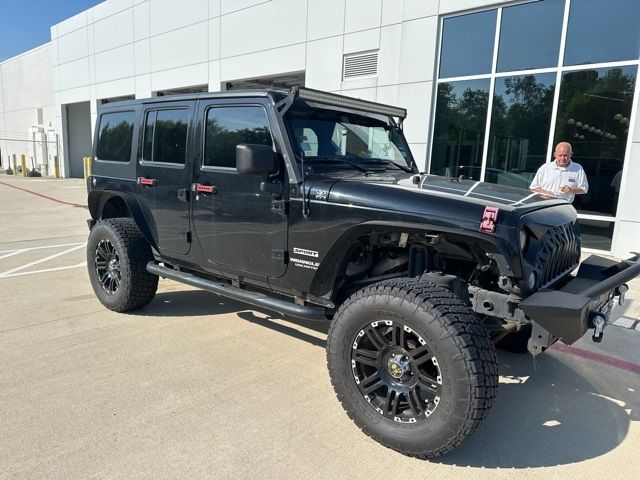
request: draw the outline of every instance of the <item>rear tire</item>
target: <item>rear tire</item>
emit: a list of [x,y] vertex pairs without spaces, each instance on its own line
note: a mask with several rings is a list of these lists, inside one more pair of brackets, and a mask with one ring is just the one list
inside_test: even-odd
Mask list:
[[155,295],[158,283],[158,277],[147,272],[146,267],[147,263],[153,260],[153,255],[150,247],[131,218],[113,218],[98,221],[91,231],[87,245],[87,264],[90,280],[96,296],[105,307],[116,312],[123,312],[138,308],[151,302]]
[[327,360],[331,381],[337,396],[350,418],[367,434],[383,445],[410,456],[426,459],[442,455],[454,449],[473,433],[490,409],[496,394],[498,382],[496,354],[488,334],[474,313],[449,290],[424,281],[407,279],[384,281],[356,292],[341,305],[331,324],[327,346]]

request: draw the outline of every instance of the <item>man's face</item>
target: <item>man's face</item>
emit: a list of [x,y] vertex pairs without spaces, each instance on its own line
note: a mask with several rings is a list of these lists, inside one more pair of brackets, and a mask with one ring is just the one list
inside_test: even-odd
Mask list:
[[557,166],[561,167],[565,167],[569,164],[571,160],[572,154],[570,147],[563,145],[558,145],[555,150],[554,155]]

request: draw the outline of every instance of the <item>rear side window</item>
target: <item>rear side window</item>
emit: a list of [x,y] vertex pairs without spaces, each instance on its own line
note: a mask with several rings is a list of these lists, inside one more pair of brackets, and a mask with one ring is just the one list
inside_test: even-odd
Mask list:
[[264,108],[257,106],[248,106],[246,107],[217,107],[209,109],[207,113],[205,143],[204,166],[236,168],[236,145],[241,144],[256,144],[269,145],[273,144],[267,116]]
[[148,111],[146,115],[144,134],[143,161],[179,164],[185,164],[187,138],[189,118],[189,110],[185,109],[169,109],[167,110]]
[[135,117],[135,113],[132,111],[122,112],[106,113],[100,116],[100,120],[96,153],[97,159],[104,160],[122,162],[129,162],[131,157],[133,132]]

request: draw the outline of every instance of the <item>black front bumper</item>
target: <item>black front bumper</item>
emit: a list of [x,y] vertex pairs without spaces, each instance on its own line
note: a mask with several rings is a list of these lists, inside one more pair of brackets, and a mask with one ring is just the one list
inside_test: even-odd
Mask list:
[[608,315],[610,302],[621,293],[621,286],[640,274],[640,254],[636,254],[630,259],[619,262],[593,255],[581,263],[576,276],[558,290],[545,290],[539,291],[519,303],[519,307],[529,319],[536,323],[566,344],[571,344],[581,338],[588,329],[592,327],[592,316],[597,313]]

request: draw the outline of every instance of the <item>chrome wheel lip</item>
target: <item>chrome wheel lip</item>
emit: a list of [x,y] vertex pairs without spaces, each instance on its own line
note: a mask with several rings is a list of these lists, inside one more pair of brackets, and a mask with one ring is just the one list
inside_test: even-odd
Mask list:
[[110,240],[102,238],[96,245],[94,256],[94,268],[98,281],[105,292],[111,295],[115,295],[118,291],[121,281],[121,270],[120,259],[116,249]]
[[[429,352],[424,339],[415,331],[401,322],[390,320],[369,322],[356,334],[351,350],[351,371],[358,390],[370,406],[386,419],[401,423],[419,423],[427,420],[436,410],[441,400],[443,383],[441,368],[436,356]],[[392,333],[392,341],[378,350],[377,359],[360,357],[360,362],[356,353],[366,351],[369,356],[369,350],[359,350],[367,337],[370,328],[388,330],[383,337],[388,342],[389,329],[397,332],[400,327],[403,333],[399,336],[402,340],[403,346],[393,342],[397,335]],[[402,369],[402,376],[391,372],[392,366],[400,357],[408,357],[405,365],[396,365]],[[387,408],[391,395],[398,398],[391,412]],[[419,363],[411,356],[411,352],[427,352],[419,358]],[[416,346],[408,350],[403,347],[408,347],[407,336]],[[375,384],[371,384],[370,378],[375,376],[379,377]],[[408,406],[401,413],[397,409],[405,404]],[[365,377],[364,373],[376,369],[374,373]],[[399,403],[401,397],[405,397],[403,403]],[[378,383],[379,387],[375,390],[371,391]],[[380,394],[386,389],[385,397]],[[425,382],[426,377],[429,381]]]

